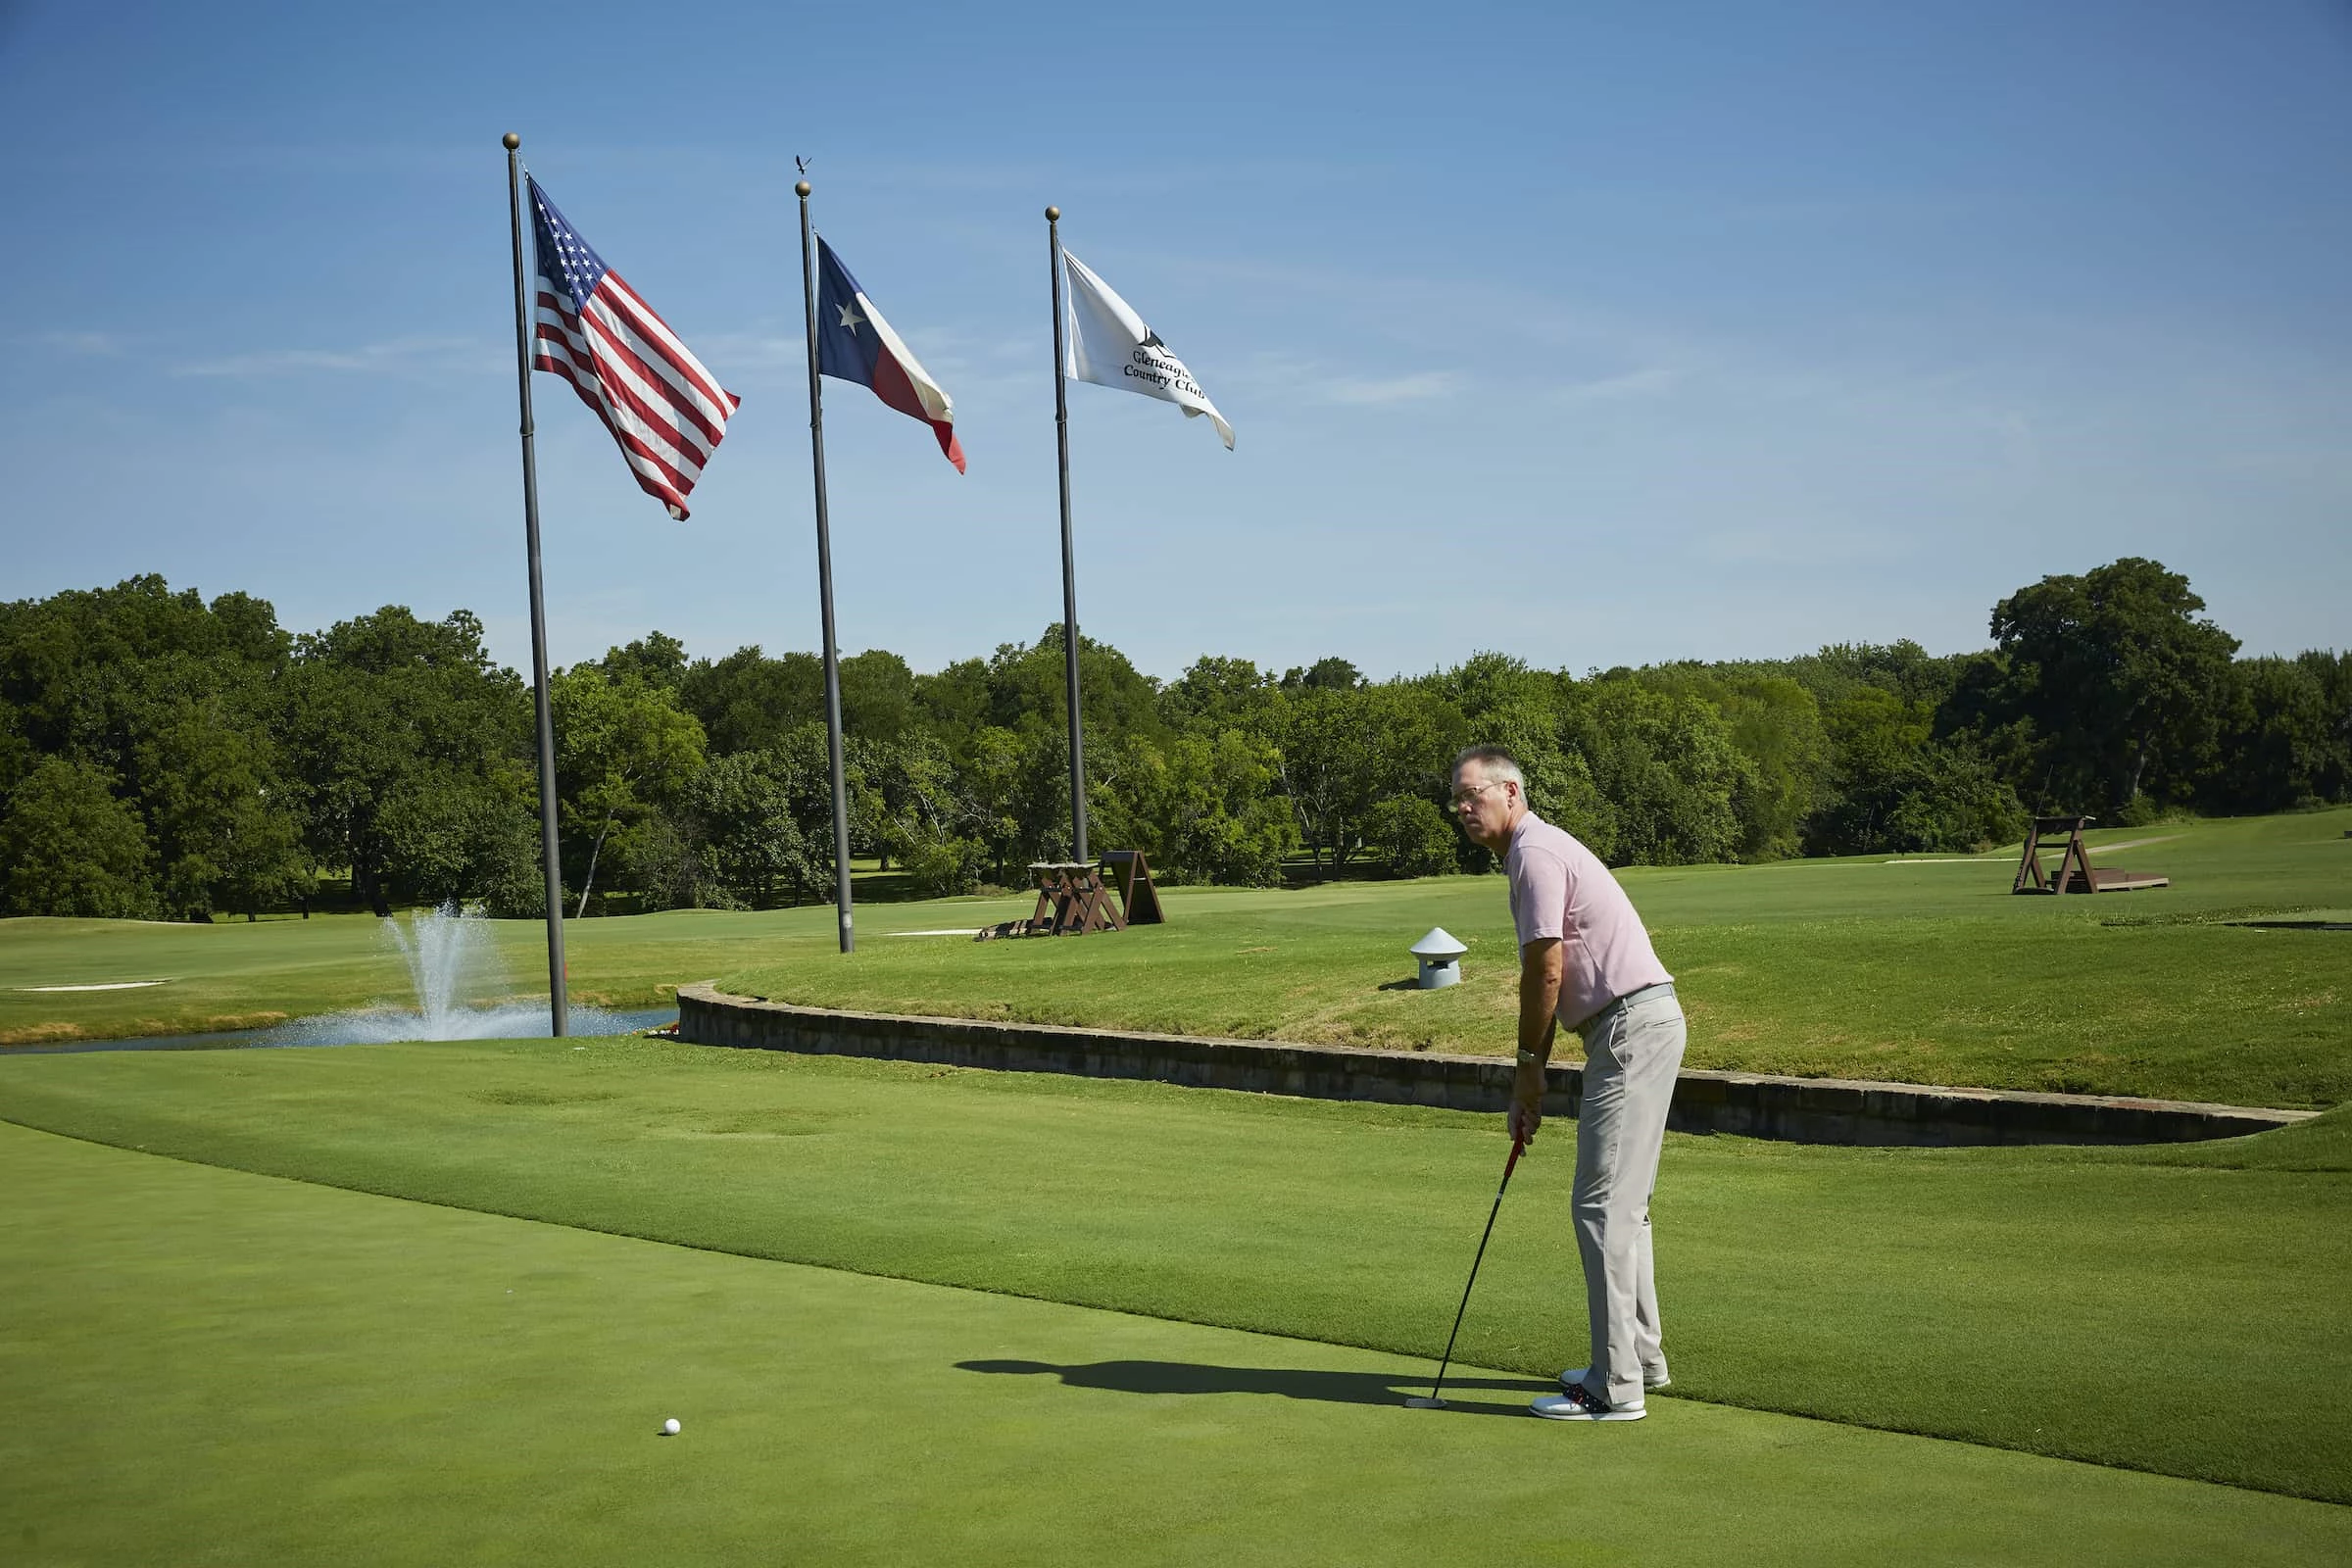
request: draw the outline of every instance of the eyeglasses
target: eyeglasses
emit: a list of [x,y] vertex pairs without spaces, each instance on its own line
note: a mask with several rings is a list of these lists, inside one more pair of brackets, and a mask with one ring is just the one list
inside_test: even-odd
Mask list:
[[1465,787],[1455,792],[1450,798],[1450,806],[1457,810],[1488,790],[1504,785],[1508,780],[1490,780],[1477,785]]

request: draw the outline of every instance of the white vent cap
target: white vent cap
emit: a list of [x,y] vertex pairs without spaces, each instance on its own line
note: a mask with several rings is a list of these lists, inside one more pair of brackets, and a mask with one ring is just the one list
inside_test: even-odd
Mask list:
[[1466,946],[1441,927],[1434,927],[1409,950],[1413,956],[1426,959],[1445,959],[1457,957],[1468,951]]

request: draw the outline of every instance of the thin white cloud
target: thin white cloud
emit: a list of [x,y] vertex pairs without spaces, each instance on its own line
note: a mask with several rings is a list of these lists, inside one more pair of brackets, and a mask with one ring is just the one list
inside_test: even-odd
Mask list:
[[124,334],[94,330],[74,330],[71,331],[52,331],[39,334],[34,341],[66,353],[93,357],[121,357],[131,345],[132,340]]
[[1566,400],[1582,402],[1601,402],[1627,400],[1665,394],[1675,389],[1685,378],[1685,371],[1661,365],[1573,383],[1557,388],[1556,395]]
[[1331,402],[1354,406],[1381,406],[1452,397],[1464,385],[1464,378],[1455,371],[1442,370],[1380,378],[1339,376],[1322,381],[1321,392]]
[[1285,400],[1310,400],[1350,407],[1377,407],[1443,399],[1456,396],[1470,384],[1467,377],[1455,370],[1426,370],[1387,376],[1350,373],[1314,360],[1286,355],[1261,353],[1250,357],[1231,372],[1209,371],[1221,383],[1230,379]]
[[174,376],[218,378],[265,378],[317,372],[384,374],[389,373],[429,374],[451,370],[474,373],[506,354],[474,339],[448,337],[400,339],[330,349],[273,349],[187,362],[170,368]]

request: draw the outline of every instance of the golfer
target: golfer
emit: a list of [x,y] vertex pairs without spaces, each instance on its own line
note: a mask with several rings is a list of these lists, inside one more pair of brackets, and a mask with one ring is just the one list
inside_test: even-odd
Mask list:
[[1571,1209],[1589,1297],[1590,1364],[1561,1373],[1564,1394],[1534,1399],[1534,1413],[1556,1420],[1634,1421],[1644,1416],[1644,1390],[1669,1383],[1655,1291],[1649,1213],[1666,1118],[1685,1046],[1685,1021],[1672,985],[1630,900],[1605,866],[1582,843],[1529,809],[1523,772],[1507,751],[1479,745],[1456,758],[1451,805],[1468,837],[1503,858],[1521,958],[1517,1073],[1508,1125],[1514,1139],[1532,1140],[1541,1122],[1545,1068],[1559,1025],[1582,1036],[1586,1054]]

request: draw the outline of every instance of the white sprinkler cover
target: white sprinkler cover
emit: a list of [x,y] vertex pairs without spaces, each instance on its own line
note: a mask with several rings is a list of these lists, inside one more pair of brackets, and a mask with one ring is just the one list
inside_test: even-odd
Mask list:
[[1467,947],[1441,927],[1434,927],[1409,950],[1415,956],[1427,959],[1444,959],[1456,957],[1467,952]]

